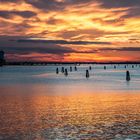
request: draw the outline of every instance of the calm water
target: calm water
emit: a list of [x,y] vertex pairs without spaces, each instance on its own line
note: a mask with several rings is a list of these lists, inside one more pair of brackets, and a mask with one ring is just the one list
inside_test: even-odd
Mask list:
[[[56,74],[56,68],[59,67],[60,71],[62,66],[12,66],[0,67],[0,140],[82,140],[140,140],[140,69],[139,65],[132,68],[131,64],[126,69],[130,71],[131,77],[131,81],[126,83],[125,78],[126,70],[123,65],[116,65],[117,69],[114,69],[113,65],[108,65],[106,70],[103,69],[103,65],[92,65],[92,70],[90,71],[90,78],[86,79],[85,74],[86,69],[88,69],[89,65],[77,66],[78,71],[68,72],[69,74],[66,78],[63,73]],[[70,66],[66,65],[62,65],[68,68],[68,71]]]

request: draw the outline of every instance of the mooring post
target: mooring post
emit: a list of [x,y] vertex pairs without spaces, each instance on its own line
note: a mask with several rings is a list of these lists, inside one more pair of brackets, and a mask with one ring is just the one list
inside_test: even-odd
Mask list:
[[75,66],[74,70],[75,68],[75,71],[77,71],[77,67]]
[[60,73],[59,72],[59,69],[57,67],[56,69],[56,74]]
[[104,66],[104,70],[106,70],[106,66]]
[[66,68],[64,73],[66,77],[67,75],[68,77],[68,72]]
[[62,67],[61,70],[62,73],[64,73],[64,67]]
[[89,72],[90,71],[86,70],[86,78],[89,78]]
[[72,72],[72,67],[70,67],[70,72]]
[[130,81],[130,72],[128,71],[126,71],[126,81]]
[[89,68],[90,71],[92,69],[90,65]]

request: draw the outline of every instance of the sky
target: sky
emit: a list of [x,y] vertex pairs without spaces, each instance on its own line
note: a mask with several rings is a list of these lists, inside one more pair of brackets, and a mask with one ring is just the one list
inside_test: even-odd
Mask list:
[[140,0],[0,0],[0,50],[5,51],[5,56],[7,61],[50,61],[75,62],[88,61],[105,62],[140,61]]

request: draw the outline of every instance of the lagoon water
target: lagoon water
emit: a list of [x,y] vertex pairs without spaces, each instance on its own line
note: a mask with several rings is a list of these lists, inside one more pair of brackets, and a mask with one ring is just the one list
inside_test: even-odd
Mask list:
[[[8,66],[0,67],[0,140],[82,140],[140,140],[140,66],[135,64],[133,69],[131,64],[125,70],[124,65],[117,65],[115,70],[113,65],[108,65],[106,70],[103,69],[104,65],[91,65],[93,70],[89,70],[90,76],[87,80],[85,70],[89,68],[89,65],[83,65],[77,66],[78,71],[69,71],[71,65],[63,65],[63,67],[68,68],[68,77],[61,73],[61,66]],[[126,70],[130,70],[131,80],[128,83],[125,79],[126,74]],[[56,68],[59,68],[60,72],[56,75]]]

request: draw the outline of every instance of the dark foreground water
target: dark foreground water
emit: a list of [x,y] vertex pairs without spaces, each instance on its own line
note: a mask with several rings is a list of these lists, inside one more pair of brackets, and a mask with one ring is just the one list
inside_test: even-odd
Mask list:
[[[115,70],[112,65],[107,65],[107,69],[105,71],[102,65],[92,65],[92,69],[90,72],[90,79],[85,79],[85,70],[90,66],[86,65],[77,66],[79,71],[68,72],[70,74],[66,77],[61,72],[57,75],[55,71],[57,67],[61,70],[61,66],[15,66],[0,67],[0,140],[140,140],[140,68],[139,66],[132,68],[131,64],[126,68],[130,70],[131,78],[130,82],[125,82],[125,74],[126,70],[123,65],[119,65]],[[69,66],[66,66],[69,70]]]

